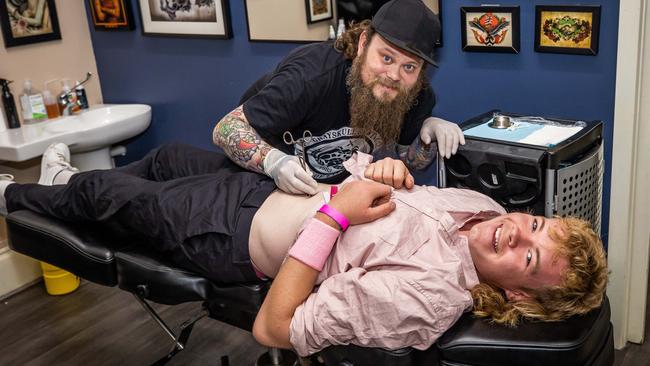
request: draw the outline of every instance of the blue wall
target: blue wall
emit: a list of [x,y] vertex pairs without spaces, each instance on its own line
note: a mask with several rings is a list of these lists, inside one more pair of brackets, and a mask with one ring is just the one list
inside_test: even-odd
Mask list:
[[[179,141],[211,149],[211,132],[215,122],[235,107],[240,95],[256,78],[273,67],[296,44],[262,43],[249,43],[243,0],[230,0],[233,39],[225,40],[142,36],[137,1],[131,2],[137,30],[132,32],[107,32],[90,30],[105,103],[145,103],[153,106],[153,120],[150,129],[128,145],[129,155],[118,164],[139,158],[152,148],[165,142]],[[454,121],[462,121],[494,108],[517,113],[588,120],[600,119],[605,122],[606,156],[603,237],[607,237],[610,170],[618,20],[618,1],[602,1],[599,53],[595,57],[534,52],[534,4],[528,1],[503,3],[521,6],[521,45],[519,54],[471,53],[461,51],[459,2],[442,0],[443,44],[438,57],[440,68],[430,71],[432,84],[439,100],[433,114]],[[545,0],[544,5],[576,3],[564,0]],[[462,6],[478,6],[485,1],[465,0]],[[434,175],[430,171],[426,179]]]

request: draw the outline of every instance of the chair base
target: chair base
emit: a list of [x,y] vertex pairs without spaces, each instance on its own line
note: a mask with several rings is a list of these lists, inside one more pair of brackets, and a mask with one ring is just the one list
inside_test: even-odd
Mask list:
[[152,364],[152,366],[158,366],[167,364],[175,355],[184,349],[189,339],[195,323],[199,320],[207,316],[208,312],[205,306],[202,307],[201,311],[183,323],[180,327],[180,334],[177,336],[172,330],[157,313],[140,294],[133,294],[134,296],[144,309],[169,337],[174,341],[174,345],[169,353],[157,361]]
[[298,357],[295,353],[289,350],[271,348],[269,351],[261,355],[256,362],[255,366],[298,366],[300,365]]

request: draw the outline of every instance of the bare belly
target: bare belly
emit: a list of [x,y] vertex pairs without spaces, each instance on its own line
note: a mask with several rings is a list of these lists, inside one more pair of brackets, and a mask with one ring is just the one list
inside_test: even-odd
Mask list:
[[[292,195],[276,190],[266,199],[253,218],[249,239],[249,251],[252,261],[256,268],[269,277],[275,277],[285,257],[289,247],[295,242],[296,236],[304,221],[313,215],[323,203],[323,195],[319,193],[312,197]],[[329,185],[319,183],[319,190],[329,194]]]

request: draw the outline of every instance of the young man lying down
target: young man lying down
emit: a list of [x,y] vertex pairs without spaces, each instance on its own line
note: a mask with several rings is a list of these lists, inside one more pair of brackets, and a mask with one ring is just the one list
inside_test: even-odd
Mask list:
[[[347,344],[394,349],[408,346],[426,350],[467,310],[513,326],[523,317],[553,322],[600,306],[607,281],[606,259],[601,241],[585,221],[572,218],[548,218],[520,213],[509,213],[485,195],[468,190],[415,186],[411,175],[399,160],[385,159],[371,165],[369,155],[359,154],[345,164],[352,175],[328,203],[330,187],[322,184],[321,193],[314,196],[294,196],[276,190],[272,180],[237,167],[225,155],[179,145],[169,145],[158,148],[139,161],[116,169],[78,173],[69,163],[69,151],[64,144],[53,144],[43,155],[40,184],[15,184],[6,174],[0,182],[0,205],[4,197],[8,211],[26,209],[74,222],[98,222],[118,233],[127,235],[164,254],[177,265],[221,283],[254,281],[262,277],[275,278],[254,324],[253,335],[263,345],[295,349],[303,357],[331,345]],[[365,180],[370,178],[390,185]],[[385,177],[383,171],[394,173]]]

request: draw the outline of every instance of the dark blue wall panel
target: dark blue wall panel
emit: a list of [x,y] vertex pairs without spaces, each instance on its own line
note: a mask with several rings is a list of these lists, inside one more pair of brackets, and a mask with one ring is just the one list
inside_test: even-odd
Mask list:
[[[211,132],[216,121],[235,107],[241,93],[260,75],[273,67],[295,44],[249,42],[243,0],[230,1],[232,24],[234,39],[226,40],[142,36],[137,1],[131,2],[136,21],[136,32],[109,32],[90,30],[105,103],[146,103],[153,107],[152,128],[128,144],[129,154],[121,163],[139,158],[152,148],[166,142],[179,141],[211,149]],[[461,121],[494,108],[517,113],[588,120],[599,119],[605,122],[606,156],[605,196],[603,236],[607,237],[610,170],[618,20],[618,1],[613,0],[581,5],[602,5],[599,55],[590,56],[538,53],[534,51],[534,3],[527,1],[502,3],[521,6],[521,48],[519,54],[473,53],[461,51],[459,6],[478,6],[482,1],[458,1],[442,0],[443,45],[438,56],[440,68],[430,71],[432,84],[439,100],[433,114],[454,121]],[[545,5],[576,3],[570,1],[546,0]],[[433,178],[433,171],[424,176],[429,183]]]

